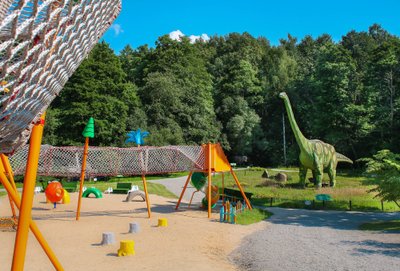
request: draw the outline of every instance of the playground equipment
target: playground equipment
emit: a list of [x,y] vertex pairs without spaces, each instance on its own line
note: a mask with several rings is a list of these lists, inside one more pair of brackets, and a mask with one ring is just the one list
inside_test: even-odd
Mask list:
[[87,189],[83,192],[82,196],[83,198],[87,198],[92,194],[97,198],[103,198],[102,192],[99,189],[92,187]]
[[60,182],[54,181],[47,185],[45,192],[46,197],[48,200],[49,201],[54,204],[54,208],[56,208],[56,203],[63,199],[64,194],[64,190]]
[[140,227],[139,223],[135,222],[131,222],[133,223],[129,223],[129,233],[138,233],[140,231]]
[[144,138],[148,136],[150,133],[146,131],[143,131],[143,132],[139,129],[136,131],[130,131],[127,135],[128,137],[125,142],[126,143],[134,142],[139,146],[144,144]]
[[64,193],[64,194],[61,201],[62,204],[69,204],[70,202],[70,197],[68,192],[66,191],[68,190],[63,189]]
[[220,209],[220,222],[225,222],[233,224],[236,224],[237,220],[237,215],[245,210],[247,206],[241,201],[233,202],[231,202],[228,200],[223,203],[223,204]]
[[[154,147],[145,146],[130,148],[100,147],[92,147],[88,150],[87,167],[85,173],[86,177],[103,176],[113,176],[122,175],[126,176],[141,175],[143,183],[146,184],[145,175],[190,171],[176,208],[178,209],[184,193],[189,182],[194,172],[206,173],[208,184],[207,189],[211,189],[212,172],[220,172],[224,178],[224,172],[230,172],[233,177],[241,195],[245,200],[246,204],[251,210],[251,205],[244,192],[237,177],[224,153],[220,144],[212,144],[210,143],[199,146],[176,146]],[[80,176],[80,162],[83,158],[82,151],[82,147],[55,147],[47,145],[43,145],[40,154],[38,174],[44,176],[75,177]],[[11,158],[11,162],[17,175],[22,174],[25,168],[24,163],[27,159],[28,151],[25,147],[15,153]],[[149,218],[151,214],[148,197],[146,197],[146,201]],[[211,207],[208,214],[211,215]],[[145,189],[145,195],[148,195]]]
[[285,92],[280,92],[279,97],[284,100],[285,107],[287,112],[290,124],[300,149],[300,157],[299,155],[300,165],[299,172],[300,182],[303,187],[305,186],[305,179],[309,168],[312,172],[316,187],[319,188],[322,186],[322,178],[324,169],[327,170],[330,180],[330,186],[335,187],[336,171],[337,163],[342,162],[353,163],[352,160],[341,154],[336,152],[333,146],[320,140],[310,140],[305,137],[300,130],[294,117],[289,98]]
[[119,13],[121,5],[121,0],[49,0],[45,1],[33,0],[2,0],[0,6],[0,80],[3,91],[0,95],[1,110],[0,125],[0,151],[1,155],[12,153],[27,142],[30,137],[29,158],[27,162],[22,196],[22,200],[17,192],[12,175],[12,171],[7,157],[2,157],[2,164],[6,171],[0,170],[0,180],[6,189],[10,199],[11,208],[15,205],[20,211],[14,249],[12,270],[23,270],[25,260],[28,232],[30,228],[56,269],[63,270],[61,265],[31,218],[31,211],[39,158],[39,154],[46,108],[59,93],[69,78]]
[[130,202],[131,201],[135,198],[138,197],[142,198],[143,202],[144,201],[146,200],[145,193],[143,191],[137,190],[131,190],[133,191],[129,191],[127,196],[125,200],[126,202]]
[[115,243],[116,242],[115,239],[115,234],[112,232],[106,232],[102,234],[102,240],[101,245],[110,245]]
[[[206,174],[202,172],[194,172],[191,177],[191,181],[192,185],[196,188],[196,191],[193,192],[189,203],[188,206],[189,209],[190,207],[195,193],[200,192],[204,187],[206,183],[207,179],[207,174]],[[205,202],[202,203],[206,206]]]
[[158,227],[166,227],[168,226],[168,222],[166,218],[161,218],[159,219],[158,220]]
[[[214,208],[220,197],[219,190],[218,186],[214,185],[211,185],[211,204],[212,208]],[[208,196],[210,192],[207,189],[206,194],[206,195],[202,200],[202,202],[203,208],[207,208],[208,204],[208,200],[206,200],[210,197]]]
[[122,240],[124,241],[120,241],[120,248],[117,253],[119,257],[122,256],[123,256],[135,255],[134,245],[134,241],[132,240]]

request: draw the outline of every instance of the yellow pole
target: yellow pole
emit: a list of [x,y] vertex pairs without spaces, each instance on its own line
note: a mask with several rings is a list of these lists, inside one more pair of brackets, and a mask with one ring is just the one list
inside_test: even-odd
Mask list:
[[[51,249],[38,228],[35,222],[30,219],[29,224],[31,230],[43,249],[55,268],[56,270],[60,271],[64,270],[53,251]],[[21,202],[18,193],[15,192],[13,188],[10,184],[6,176],[3,172],[0,172],[0,181],[3,185],[7,192],[11,197],[17,208],[20,209]]]
[[252,207],[249,201],[244,192],[243,188],[242,188],[238,179],[232,168],[230,170],[233,177],[241,193],[243,198],[244,198],[245,201],[247,206],[248,206],[249,210],[252,210]]
[[29,150],[25,174],[23,188],[20,211],[14,249],[14,254],[12,266],[12,271],[22,271],[24,268],[29,229],[29,225],[31,220],[31,211],[33,203],[34,190],[36,181],[40,150],[45,118],[45,113],[43,113],[38,123],[36,123],[32,129],[30,140]]
[[212,152],[211,143],[208,143],[208,200],[208,218],[211,218],[211,189],[212,175],[211,177],[212,171]]
[[144,189],[145,194],[146,202],[148,213],[148,218],[152,217],[151,216],[151,212],[149,199],[148,195],[147,184],[146,179],[144,174],[142,174],[142,178]]
[[178,201],[176,206],[175,210],[179,210],[178,209],[182,199],[187,187],[193,173],[192,170],[189,174],[184,186]]
[[221,172],[222,186],[222,202],[223,202],[225,198],[224,183],[224,172]]
[[81,202],[83,190],[83,185],[85,177],[86,165],[87,157],[88,153],[89,141],[89,137],[86,137],[85,139],[84,152],[82,162],[81,173],[80,180],[80,184],[78,200],[77,211],[76,216],[76,220],[79,220],[80,216]]

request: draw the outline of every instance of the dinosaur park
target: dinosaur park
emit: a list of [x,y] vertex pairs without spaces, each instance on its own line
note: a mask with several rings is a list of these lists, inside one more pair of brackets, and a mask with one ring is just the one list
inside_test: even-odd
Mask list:
[[397,21],[399,3],[368,5],[364,1],[325,3],[289,1],[285,4],[267,1],[191,1],[63,0],[3,0],[0,6],[0,270],[24,271],[59,270],[157,270],[285,271],[336,270],[395,271],[400,265],[400,34]]

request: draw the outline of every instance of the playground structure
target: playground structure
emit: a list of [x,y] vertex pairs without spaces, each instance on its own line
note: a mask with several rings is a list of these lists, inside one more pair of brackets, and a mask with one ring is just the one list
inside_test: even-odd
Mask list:
[[[31,213],[43,127],[45,119],[45,111],[51,102],[59,93],[69,78],[108,28],[119,13],[121,8],[121,0],[49,0],[45,1],[33,0],[3,0],[0,4],[0,77],[2,93],[0,93],[1,112],[0,119],[0,150],[1,158],[0,179],[8,194],[14,218],[16,214],[15,206],[19,211],[18,227],[15,242],[12,270],[22,271],[24,267],[28,234],[30,228],[49,258],[56,270],[63,270],[62,266],[42,235],[35,223],[31,218]],[[27,160],[22,197],[18,194],[13,178],[13,173],[6,154],[12,153],[27,142],[30,137],[29,156]]]
[[[212,173],[218,172],[224,176],[224,172],[230,172],[234,178],[240,194],[245,201],[247,206],[251,208],[250,203],[241,186],[239,181],[223,151],[219,144],[212,144],[211,143],[198,146],[174,146],[156,147],[144,146],[127,148],[105,147],[90,147],[87,151],[87,163],[85,173],[85,178],[92,178],[98,176],[116,176],[120,175],[129,176],[137,175],[142,176],[147,207],[149,218],[151,215],[150,203],[148,199],[146,175],[190,171],[176,208],[178,208],[187,186],[193,175],[204,174],[207,176],[200,186],[204,186],[207,179],[209,192],[206,191],[207,197],[207,202],[214,202],[212,185],[211,181]],[[81,162],[84,156],[83,147],[56,147],[44,144],[41,148],[38,166],[38,175],[44,176],[65,177],[76,177],[81,176]],[[10,162],[16,175],[23,174],[26,170],[25,165],[28,158],[28,147],[24,146],[10,157]],[[212,204],[208,204],[210,218]],[[131,188],[129,183],[128,186],[127,191]]]
[[220,208],[220,222],[228,222],[226,223],[236,224],[237,220],[237,215],[245,210],[247,206],[241,201],[231,202],[227,199],[226,202],[225,200]]
[[[117,16],[121,8],[121,0],[3,0],[0,5],[0,83],[1,87],[0,100],[1,105],[0,128],[0,180],[7,192],[14,218],[18,208],[19,214],[12,265],[12,270],[22,271],[24,268],[28,235],[30,229],[47,255],[56,270],[64,270],[61,264],[31,217],[36,178],[38,173],[38,168],[45,167],[52,168],[48,172],[59,172],[55,176],[75,176],[76,169],[81,179],[79,201],[81,198],[83,179],[90,171],[97,176],[114,175],[105,171],[91,171],[88,160],[87,174],[85,170],[86,157],[91,157],[88,148],[88,136],[86,136],[85,148],[78,153],[73,153],[72,160],[82,162],[82,166],[71,167],[58,164],[51,160],[40,160],[41,142],[47,107],[62,89],[66,82]],[[208,212],[209,218],[211,211],[211,172],[231,171],[244,197],[246,197],[240,185],[219,145],[209,144],[200,147],[192,147],[180,146],[178,152],[176,147],[158,152],[161,148],[153,148],[154,153],[159,152],[159,156],[153,156],[154,161],[149,162],[150,150],[143,152],[143,147],[135,148],[138,155],[123,155],[130,163],[118,165],[117,169],[109,172],[127,175],[142,175],[149,217],[151,213],[146,185],[145,174],[191,170],[190,174],[176,208],[178,207],[191,175],[193,171],[208,172]],[[13,166],[22,170],[16,173],[25,175],[22,197],[17,191],[14,180],[14,175],[8,155],[21,151],[27,151],[23,165],[13,160]],[[188,157],[186,150],[195,150],[202,153],[194,163]],[[103,153],[98,164],[104,164],[108,159]],[[125,170],[137,161],[136,171]],[[167,166],[163,160],[171,155],[175,160],[167,159]],[[24,146],[29,138],[29,148]],[[102,170],[113,168],[105,165]],[[76,217],[79,218],[79,203]],[[246,201],[250,209],[250,202]]]

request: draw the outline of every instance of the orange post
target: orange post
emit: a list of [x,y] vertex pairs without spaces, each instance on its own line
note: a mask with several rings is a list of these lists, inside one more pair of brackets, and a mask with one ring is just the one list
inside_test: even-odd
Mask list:
[[248,208],[250,209],[248,210],[252,210],[252,207],[249,201],[244,192],[243,188],[242,188],[238,179],[232,168],[231,169],[231,173],[242,195],[242,196],[244,199]]
[[17,232],[15,241],[13,262],[12,263],[12,271],[21,271],[24,269],[24,265],[26,253],[26,248],[28,239],[29,227],[31,219],[31,211],[33,203],[34,190],[36,181],[40,150],[45,118],[45,113],[42,114],[39,122],[34,125],[31,133],[29,150],[24,180],[23,190]]
[[149,199],[148,195],[147,184],[146,179],[144,174],[142,174],[142,178],[144,189],[145,194],[146,202],[148,213],[148,218],[152,217],[151,216],[151,212]]
[[[30,219],[29,223],[29,227],[48,257],[56,270],[60,271],[64,270],[53,251],[51,249],[38,228],[35,222]],[[20,209],[21,201],[18,194],[13,188],[10,184],[6,176],[3,172],[0,172],[0,181],[3,185],[7,192],[9,194],[17,208]]]
[[77,211],[76,216],[76,220],[79,220],[80,216],[81,202],[83,190],[83,185],[85,177],[86,165],[87,157],[88,153],[89,141],[89,137],[86,137],[85,139],[84,152],[82,162],[81,173],[80,180],[80,184],[78,200]]
[[184,186],[178,201],[175,209],[178,210],[180,204],[186,189],[193,173],[192,170],[189,174]]
[[212,175],[211,177],[212,171],[212,154],[211,143],[208,143],[208,200],[208,218],[212,217],[211,216],[211,189]]
[[10,165],[8,158],[9,157],[4,154],[0,154],[0,157],[7,176],[8,176],[8,180],[9,180],[12,186],[17,193],[18,195],[18,193],[14,178],[14,174]]
[[[12,200],[11,195],[10,196],[7,192],[8,196],[9,202],[11,209],[12,213],[12,217],[15,222],[17,217],[16,212],[14,206],[14,204]],[[0,163],[0,168],[1,172],[4,172],[2,173],[7,174],[4,166],[3,163]]]

